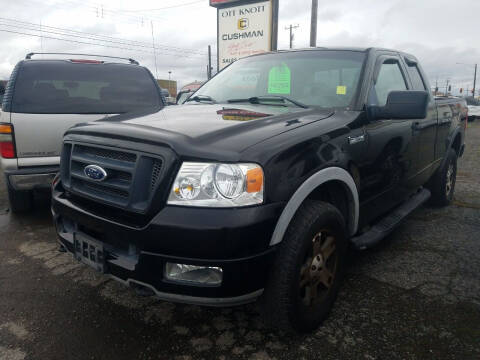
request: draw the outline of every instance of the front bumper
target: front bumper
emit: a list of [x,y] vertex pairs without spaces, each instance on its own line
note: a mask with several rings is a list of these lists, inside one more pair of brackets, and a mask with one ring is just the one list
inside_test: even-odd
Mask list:
[[59,170],[59,166],[50,166],[48,167],[40,167],[24,168],[16,170],[11,170],[5,171],[5,175],[7,179],[9,186],[15,190],[22,190],[45,189],[50,189],[53,180],[55,176]]
[[[145,227],[136,228],[105,219],[83,209],[66,197],[64,193],[53,189],[52,211],[60,243],[71,253],[75,253],[75,236],[82,235],[102,244],[104,253],[104,264],[102,270],[114,278],[128,285],[145,287],[153,291],[158,297],[170,301],[213,306],[232,306],[254,301],[262,292],[267,280],[267,273],[273,258],[275,248],[268,245],[277,220],[283,208],[283,204],[276,204],[234,209],[190,208],[168,206],[162,209]],[[216,286],[175,282],[165,278],[165,266],[167,262],[201,266],[222,267],[223,275],[221,284]]]

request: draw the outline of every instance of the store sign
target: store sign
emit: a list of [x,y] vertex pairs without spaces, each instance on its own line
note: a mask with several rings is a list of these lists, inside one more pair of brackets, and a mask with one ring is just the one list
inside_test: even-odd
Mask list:
[[[272,37],[272,5],[271,0],[254,3],[250,3],[243,5],[220,8],[217,9],[218,23],[218,52],[219,70],[240,58],[255,54],[271,51],[272,47],[271,43]],[[211,0],[211,3],[216,0]]]

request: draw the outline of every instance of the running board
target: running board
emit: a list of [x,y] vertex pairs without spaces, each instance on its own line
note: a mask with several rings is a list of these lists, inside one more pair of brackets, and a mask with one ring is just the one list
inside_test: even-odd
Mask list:
[[366,232],[360,235],[355,236],[350,240],[355,248],[358,250],[363,250],[371,247],[377,244],[386,236],[406,217],[414,210],[420,206],[430,198],[431,194],[428,189],[422,189],[415,194],[392,212],[373,226]]

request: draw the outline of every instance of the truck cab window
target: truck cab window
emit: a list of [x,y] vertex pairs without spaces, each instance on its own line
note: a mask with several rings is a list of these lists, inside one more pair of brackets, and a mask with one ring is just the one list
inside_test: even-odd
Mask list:
[[376,105],[382,106],[386,104],[387,99],[388,95],[391,91],[398,90],[407,90],[406,83],[400,68],[398,62],[384,62],[381,66],[377,79],[376,83],[373,88],[376,94],[377,99],[378,103]]
[[410,79],[412,84],[413,90],[422,90],[420,91],[426,90],[423,79],[422,78],[418,68],[416,64],[408,64],[407,69]]

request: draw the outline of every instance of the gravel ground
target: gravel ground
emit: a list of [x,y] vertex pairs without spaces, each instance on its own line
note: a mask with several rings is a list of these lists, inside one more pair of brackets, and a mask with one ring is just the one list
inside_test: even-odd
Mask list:
[[23,216],[13,216],[8,211],[3,176],[0,185],[0,360],[47,359],[264,359],[480,359],[480,218],[480,124],[477,120],[467,130],[467,151],[460,161],[454,205],[442,209],[423,207],[417,210],[391,235],[375,249],[352,254],[345,283],[330,317],[314,334],[291,337],[266,330],[262,325],[256,304],[228,309],[215,309],[167,303],[153,298],[138,297],[130,290],[76,262],[70,256],[56,251],[55,234],[50,217],[48,197],[37,199],[34,213]]

